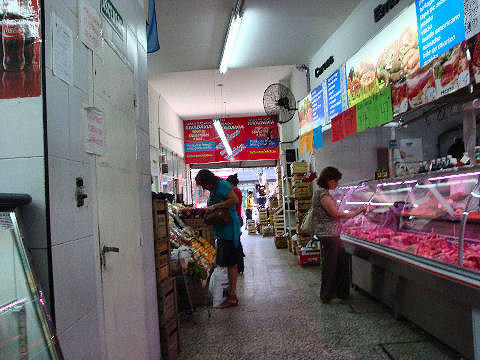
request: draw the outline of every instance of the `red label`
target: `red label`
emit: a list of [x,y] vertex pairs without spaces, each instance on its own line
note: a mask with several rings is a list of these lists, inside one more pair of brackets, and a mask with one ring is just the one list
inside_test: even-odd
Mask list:
[[23,23],[13,20],[6,20],[3,22],[2,29],[2,33],[3,39],[7,40],[14,39],[23,39],[24,35],[24,32]]

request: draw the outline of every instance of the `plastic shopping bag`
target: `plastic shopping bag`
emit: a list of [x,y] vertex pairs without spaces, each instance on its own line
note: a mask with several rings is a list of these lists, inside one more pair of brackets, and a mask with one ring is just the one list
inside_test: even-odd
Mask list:
[[212,303],[213,307],[217,307],[221,304],[228,298],[229,290],[228,267],[216,267],[211,275],[209,289],[212,295]]
[[300,228],[301,232],[308,234],[312,234],[314,229],[313,228],[313,208],[310,208],[304,218]]

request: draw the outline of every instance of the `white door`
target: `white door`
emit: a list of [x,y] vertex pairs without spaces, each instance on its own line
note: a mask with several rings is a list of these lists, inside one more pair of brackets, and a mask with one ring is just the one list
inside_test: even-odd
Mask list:
[[97,157],[95,169],[96,177],[96,196],[100,255],[103,249],[118,250],[118,252],[109,251],[104,254],[104,261],[101,274],[103,297],[105,350],[107,359],[141,359],[147,351],[143,281],[142,253],[140,237],[140,218],[137,174],[136,125],[134,103],[135,86],[133,72],[121,59],[110,46],[106,45],[103,60],[94,58],[94,105],[104,112],[104,155]]

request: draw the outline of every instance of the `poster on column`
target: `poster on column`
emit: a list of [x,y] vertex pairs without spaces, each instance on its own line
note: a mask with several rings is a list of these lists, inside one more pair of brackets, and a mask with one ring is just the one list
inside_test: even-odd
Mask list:
[[190,120],[184,121],[185,161],[187,164],[198,163],[206,163],[226,161],[265,160],[274,159],[278,159],[278,149],[279,139],[277,121],[277,117],[267,116],[258,116],[254,117],[226,118],[220,119],[220,123],[230,146],[232,150],[231,157],[227,152],[213,125],[213,119],[195,120]]
[[300,123],[299,130],[299,135],[302,135],[312,130],[313,128],[313,114],[311,94],[308,94],[305,98],[299,101],[298,108],[298,114]]
[[3,6],[2,10],[5,15],[3,18],[0,37],[3,44],[0,44],[0,99],[35,97],[41,96],[40,48],[40,27],[39,0],[32,0],[30,1],[3,1]]

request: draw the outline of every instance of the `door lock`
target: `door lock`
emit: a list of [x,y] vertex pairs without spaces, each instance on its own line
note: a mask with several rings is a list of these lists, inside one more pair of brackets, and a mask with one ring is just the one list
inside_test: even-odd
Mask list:
[[101,264],[104,269],[106,266],[106,258],[105,254],[108,252],[112,252],[119,253],[119,249],[118,247],[114,247],[106,246],[104,245],[102,249],[101,258]]

